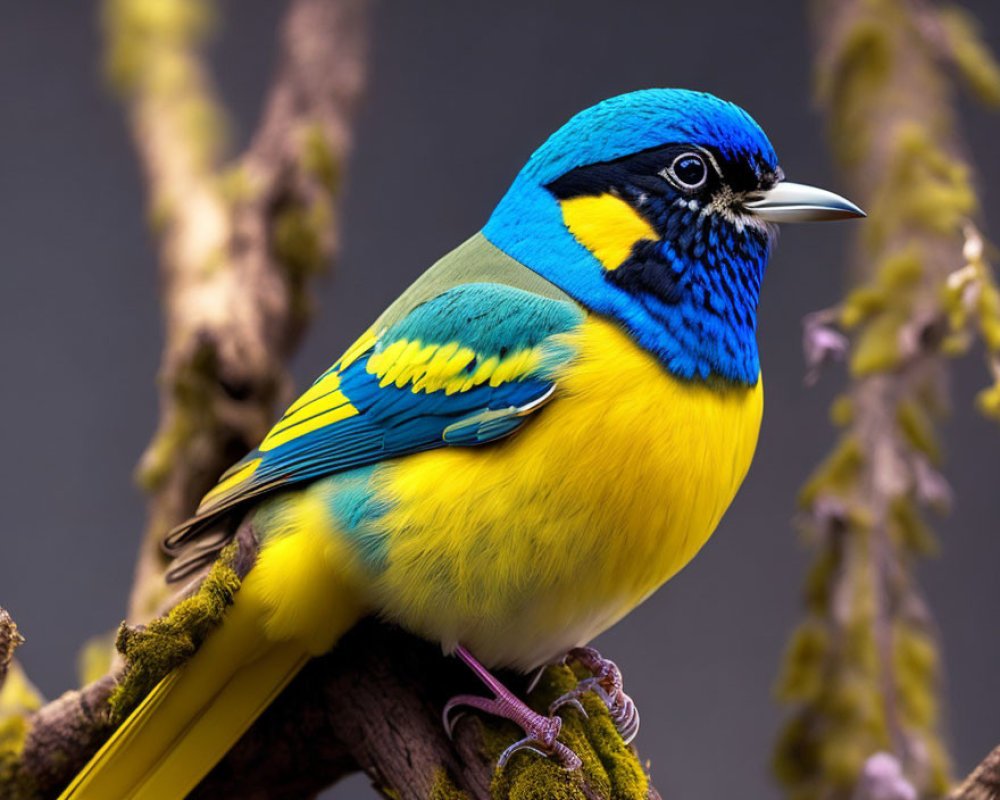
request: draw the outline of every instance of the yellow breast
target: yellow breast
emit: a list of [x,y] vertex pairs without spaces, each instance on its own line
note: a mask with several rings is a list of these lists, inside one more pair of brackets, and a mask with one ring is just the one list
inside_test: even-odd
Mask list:
[[387,538],[387,566],[375,581],[370,601],[384,613],[426,637],[440,639],[446,647],[463,641],[485,662],[529,669],[602,632],[683,567],[707,541],[735,494],[752,460],[762,412],[762,389],[703,385],[676,380],[611,322],[591,317],[575,335],[580,356],[558,378],[558,396],[511,439],[482,449],[447,448],[401,459],[382,473],[381,482],[393,508],[382,520],[382,535]]

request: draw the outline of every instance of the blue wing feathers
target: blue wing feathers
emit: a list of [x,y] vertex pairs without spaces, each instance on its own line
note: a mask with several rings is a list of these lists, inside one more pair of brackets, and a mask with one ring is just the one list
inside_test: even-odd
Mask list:
[[[167,548],[176,548],[217,516],[242,503],[275,489],[437,447],[480,445],[511,434],[521,426],[531,411],[552,393],[554,367],[573,357],[573,348],[563,336],[583,322],[580,307],[503,285],[476,283],[457,286],[412,310],[408,315],[373,339],[371,346],[344,366],[339,362],[316,381],[305,397],[287,411],[264,443],[228,471],[204,501],[198,515],[171,533]],[[329,424],[321,424],[328,413],[337,418]]]

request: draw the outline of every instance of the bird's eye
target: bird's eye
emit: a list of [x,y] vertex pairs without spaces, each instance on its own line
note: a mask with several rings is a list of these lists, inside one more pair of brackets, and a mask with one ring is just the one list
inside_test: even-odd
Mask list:
[[676,184],[682,188],[689,189],[696,189],[704,184],[709,173],[703,157],[695,153],[684,153],[675,159],[667,171]]

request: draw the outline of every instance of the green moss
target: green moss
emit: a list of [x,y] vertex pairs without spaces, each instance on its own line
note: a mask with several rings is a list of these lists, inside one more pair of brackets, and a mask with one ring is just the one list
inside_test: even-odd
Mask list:
[[921,280],[924,274],[924,267],[923,258],[917,247],[911,246],[902,250],[889,254],[880,261],[876,267],[879,284],[884,287],[888,292],[893,293],[914,288]]
[[805,603],[807,611],[822,619],[827,613],[829,606],[833,580],[837,577],[837,573],[840,566],[840,556],[838,551],[831,547],[821,549],[808,571],[804,587]]
[[870,223],[865,228],[865,240],[872,252],[878,252],[890,238],[900,232],[914,230],[945,236],[952,236],[959,231],[964,220],[974,213],[978,205],[967,165],[956,158],[935,139],[937,132],[917,122],[898,124],[891,147],[891,156],[886,173],[870,206]]
[[28,774],[23,771],[20,758],[29,731],[28,716],[42,706],[42,699],[15,661],[10,666],[6,679],[0,688],[0,800],[32,800],[39,796],[38,788]]
[[840,321],[843,327],[851,329],[856,327],[874,315],[884,310],[888,302],[885,292],[881,287],[873,286],[862,286],[850,291],[841,307],[840,316]]
[[136,468],[135,477],[136,483],[143,489],[151,493],[157,491],[169,477],[175,466],[175,460],[177,455],[191,438],[194,428],[190,416],[176,411],[161,427],[143,454]]
[[979,296],[976,305],[976,311],[979,318],[980,332],[984,342],[988,349],[994,352],[1000,352],[1000,291],[989,275],[990,279],[982,283]]
[[840,440],[836,448],[818,467],[799,493],[799,505],[805,508],[811,507],[823,493],[841,495],[849,489],[863,464],[862,450],[853,436],[845,435]]
[[208,97],[197,91],[192,91],[187,95],[176,100],[174,109],[180,128],[180,133],[187,145],[189,153],[196,161],[198,168],[208,171],[223,151],[230,138],[228,120],[220,108]]
[[979,392],[976,397],[976,403],[981,413],[990,418],[1000,421],[1000,380],[997,383],[990,387]]
[[867,325],[856,340],[850,359],[850,370],[852,375],[859,377],[892,370],[900,363],[900,331],[908,319],[904,309],[890,313],[882,313]]
[[109,80],[116,89],[125,93],[141,88],[151,80],[163,50],[171,52],[198,45],[205,40],[215,24],[214,3],[197,0],[105,0],[102,9],[102,21],[108,43],[105,67]]
[[776,689],[779,699],[789,702],[809,702],[818,698],[823,688],[824,668],[829,649],[829,638],[826,628],[817,620],[810,620],[799,626],[792,638],[783,660],[784,668]]
[[975,94],[984,102],[991,105],[1000,105],[1000,66],[982,38],[978,23],[966,10],[954,6],[938,12],[942,27],[947,37],[949,52],[961,74]]
[[846,36],[833,68],[825,73],[819,87],[820,95],[828,105],[837,110],[831,119],[832,139],[843,162],[853,164],[865,157],[870,145],[867,125],[863,124],[891,72],[893,48],[892,39],[883,26],[863,17]]
[[225,169],[219,176],[217,182],[219,193],[229,205],[236,205],[247,201],[253,198],[255,194],[254,185],[248,170],[241,163]]
[[896,420],[900,431],[910,446],[915,450],[926,455],[933,463],[940,463],[942,458],[941,447],[933,423],[926,410],[922,405],[913,400],[903,399],[897,407]]
[[846,427],[851,424],[854,418],[854,414],[853,401],[849,394],[845,393],[837,396],[831,405],[829,414],[831,423],[838,427]]
[[307,173],[317,178],[326,190],[332,194],[336,191],[340,181],[340,168],[321,125],[314,123],[306,128],[303,138],[302,151],[302,165]]
[[895,498],[890,507],[889,520],[889,531],[897,547],[902,551],[913,555],[924,556],[936,555],[939,550],[937,541],[932,531],[923,520],[914,502],[909,498]]
[[[516,754],[504,768],[495,772],[491,787],[491,796],[496,800],[585,800],[583,778],[595,796],[612,800],[644,800],[648,794],[648,781],[634,750],[625,744],[615,729],[607,710],[596,696],[588,695],[583,698],[588,719],[571,709],[564,711],[560,740],[581,758],[583,765],[580,772],[568,772],[553,760],[528,752]],[[574,687],[578,678],[568,667],[550,667],[528,701],[534,709],[543,713],[554,699]],[[497,758],[501,752],[519,737],[520,732],[514,725],[490,719],[480,728],[484,749],[491,758]]]
[[427,800],[472,800],[471,796],[459,788],[455,787],[448,772],[445,768],[442,767],[435,771],[434,780]]
[[293,278],[299,278],[320,272],[326,265],[327,253],[325,243],[326,235],[332,211],[327,203],[317,202],[308,207],[297,204],[289,205],[276,214],[272,228],[273,248],[276,256],[287,268]]
[[237,551],[234,543],[224,550],[195,595],[182,601],[166,615],[139,629],[128,628],[123,624],[119,631],[116,644],[126,661],[126,670],[122,680],[109,699],[112,722],[119,725],[157,683],[171,671],[185,662],[218,623],[231,603],[240,585],[240,580],[231,565]]
[[893,664],[901,713],[906,724],[926,732],[932,731],[938,720],[938,705],[934,690],[938,680],[938,660],[934,641],[924,632],[909,625],[897,624],[893,631]]

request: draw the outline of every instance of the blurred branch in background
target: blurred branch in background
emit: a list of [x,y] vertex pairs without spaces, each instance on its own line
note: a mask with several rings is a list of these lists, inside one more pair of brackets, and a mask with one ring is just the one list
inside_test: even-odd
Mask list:
[[285,366],[309,319],[308,280],[326,267],[340,245],[333,214],[354,111],[363,82],[366,42],[362,0],[336,3],[308,0],[294,2],[285,22],[279,67],[257,132],[244,155],[224,165],[227,122],[205,61],[204,45],[214,25],[214,4],[200,0],[107,0],[103,11],[109,77],[125,103],[136,147],[147,179],[150,221],[159,243],[166,342],[160,370],[161,423],[139,466],[139,479],[150,495],[149,521],[137,567],[128,620],[147,620],[165,600],[163,535],[186,518],[224,469],[255,446],[292,393]]
[[[980,212],[972,167],[954,110],[953,75],[960,75],[984,102],[1000,105],[1000,71],[965,12],[918,0],[823,0],[815,6],[819,92],[839,166],[870,216],[858,243],[851,288],[842,305],[806,318],[805,346],[811,374],[825,358],[849,351],[850,387],[832,406],[833,423],[842,431],[834,449],[801,491],[805,530],[817,553],[805,586],[807,616],[790,643],[779,685],[780,698],[795,707],[776,748],[776,770],[789,795],[796,800],[941,797],[948,791],[951,763],[942,737],[940,655],[933,621],[916,581],[915,565],[938,546],[924,513],[947,509],[951,490],[939,471],[942,458],[936,422],[948,405],[947,357],[964,351],[977,333],[988,351],[994,382],[1000,377],[1000,300],[976,221]],[[1000,382],[980,395],[981,408],[1000,418]]]

